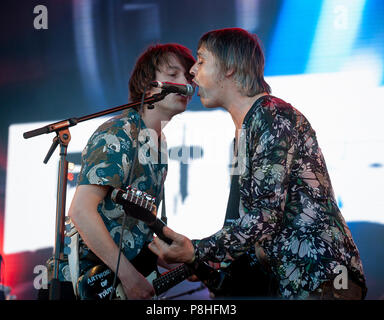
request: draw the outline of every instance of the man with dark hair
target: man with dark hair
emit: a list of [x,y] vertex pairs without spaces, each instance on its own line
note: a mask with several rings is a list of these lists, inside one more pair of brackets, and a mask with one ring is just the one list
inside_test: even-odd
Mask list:
[[[236,128],[234,146],[235,163],[237,172],[233,172],[225,226],[220,231],[204,239],[191,241],[186,237],[165,226],[163,234],[174,241],[170,246],[157,237],[150,245],[150,249],[165,261],[192,263],[207,262],[215,266],[235,265],[240,259],[256,270],[232,295],[252,295],[250,288],[257,288],[262,282],[266,287],[262,294],[287,299],[364,299],[366,292],[365,278],[358,250],[337,205],[324,159],[316,138],[315,132],[306,118],[288,103],[270,94],[270,88],[264,79],[264,57],[257,37],[242,29],[230,28],[211,31],[202,36],[198,44],[197,61],[190,71],[194,77],[193,81],[199,88],[199,94],[202,104],[208,108],[222,107],[230,113]],[[230,274],[235,280],[239,273],[245,272],[245,268],[237,268],[236,274]]]
[[[159,205],[167,169],[166,143],[162,134],[162,126],[175,115],[184,111],[189,100],[185,95],[171,93],[162,100],[153,104],[154,108],[149,109],[145,105],[143,111],[130,108],[102,124],[90,138],[82,153],[82,164],[77,187],[68,214],[72,223],[72,230],[69,234],[78,234],[78,253],[71,252],[66,263],[60,263],[60,281],[72,282],[78,299],[90,299],[87,285],[97,278],[94,274],[87,275],[93,267],[103,264],[114,272],[118,261],[120,242],[122,252],[119,262],[118,276],[127,299],[148,299],[154,295],[153,287],[131,262],[144,250],[153,237],[149,229],[144,223],[124,214],[123,207],[112,201],[111,192],[114,188],[125,189],[128,185],[155,198],[155,205]],[[195,61],[189,49],[177,44],[160,44],[149,47],[138,59],[131,76],[129,84],[131,101],[140,101],[144,92],[148,97],[161,90],[149,86],[152,81],[165,81],[184,84],[190,83],[192,78],[188,72]],[[86,274],[89,280],[81,281]],[[78,261],[72,264],[71,258]]]

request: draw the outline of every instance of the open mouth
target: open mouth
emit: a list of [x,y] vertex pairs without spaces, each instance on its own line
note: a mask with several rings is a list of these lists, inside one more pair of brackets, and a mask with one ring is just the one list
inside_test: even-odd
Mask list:
[[196,93],[197,91],[197,96],[200,96],[200,92],[198,83],[196,81],[192,80],[195,91]]

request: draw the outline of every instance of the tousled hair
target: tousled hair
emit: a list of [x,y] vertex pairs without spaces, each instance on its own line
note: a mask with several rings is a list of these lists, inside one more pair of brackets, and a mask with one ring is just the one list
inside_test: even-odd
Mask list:
[[224,29],[213,30],[204,34],[199,41],[198,48],[203,47],[208,50],[217,58],[221,72],[225,73],[233,69],[233,77],[241,93],[251,97],[263,92],[271,93],[271,88],[264,79],[264,55],[258,37],[241,28],[226,28]]
[[169,44],[158,44],[149,46],[137,60],[131,75],[129,82],[129,87],[130,101],[139,101],[145,89],[149,86],[150,82],[154,81],[156,76],[156,71],[159,71],[161,66],[169,64],[170,55],[174,55],[185,69],[185,76],[190,83],[193,77],[188,72],[195,62],[195,60],[190,50],[179,44],[171,43]]

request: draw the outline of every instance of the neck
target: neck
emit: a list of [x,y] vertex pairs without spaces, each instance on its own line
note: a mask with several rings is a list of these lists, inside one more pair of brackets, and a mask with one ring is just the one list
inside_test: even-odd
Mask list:
[[231,115],[236,128],[236,130],[240,130],[242,126],[245,116],[252,106],[256,100],[265,95],[268,93],[264,92],[251,97],[244,96],[239,93],[232,95],[232,99],[229,102],[225,108]]
[[147,128],[154,130],[159,138],[161,135],[162,129],[166,124],[167,122],[171,120],[172,116],[160,110],[155,106],[155,108],[150,110],[149,110],[145,107],[142,117],[143,120]]

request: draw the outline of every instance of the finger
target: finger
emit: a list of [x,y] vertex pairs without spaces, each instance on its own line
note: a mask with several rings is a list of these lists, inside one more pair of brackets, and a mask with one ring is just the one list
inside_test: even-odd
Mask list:
[[175,240],[181,235],[177,233],[167,226],[166,225],[163,229],[163,232],[165,236],[173,240]]
[[163,250],[167,248],[168,246],[169,248],[169,245],[161,239],[159,237],[155,237],[153,241],[153,242],[157,247],[159,250]]
[[169,246],[163,241],[160,238],[156,237],[148,246],[151,251],[167,263],[169,263],[168,258],[167,260],[166,254],[168,251]]
[[156,238],[155,240],[149,243],[148,247],[152,252],[158,256],[160,255],[160,251],[155,242]]

